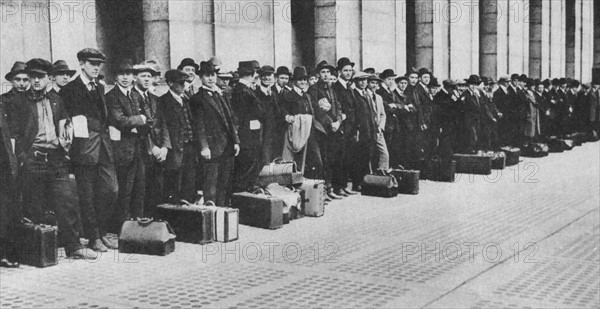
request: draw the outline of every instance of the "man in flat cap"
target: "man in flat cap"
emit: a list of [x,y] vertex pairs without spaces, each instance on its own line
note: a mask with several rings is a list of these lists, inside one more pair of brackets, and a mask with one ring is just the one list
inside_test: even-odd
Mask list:
[[50,74],[52,82],[50,86],[50,89],[58,94],[62,88],[68,84],[77,71],[71,70],[67,65],[66,61],[62,60],[57,60],[53,65],[52,71]]
[[108,128],[108,111],[106,103],[104,86],[97,81],[101,66],[106,60],[104,54],[94,48],[86,48],[77,53],[81,70],[81,74],[62,89],[60,93],[69,116],[73,118],[74,138],[70,153],[72,161],[75,165],[75,173],[82,212],[83,225],[86,236],[89,240],[88,246],[94,250],[103,252],[107,251],[107,246],[116,247],[116,242],[106,236],[110,211],[117,198],[118,187],[113,149]]
[[96,255],[89,251],[83,249],[79,239],[79,206],[72,190],[69,171],[70,165],[68,152],[71,147],[72,139],[68,115],[58,94],[48,91],[48,86],[50,82],[49,75],[52,71],[52,64],[46,60],[36,58],[27,62],[27,73],[30,77],[31,83],[31,89],[27,94],[24,107],[20,112],[24,115],[24,121],[16,135],[16,153],[20,163],[24,169],[23,193],[25,216],[36,222],[42,222],[50,210],[54,212],[58,223],[59,233],[59,246],[64,246],[67,256],[75,258],[94,259]]
[[244,61],[239,63],[238,71],[239,75],[239,82],[233,90],[232,101],[232,106],[234,114],[237,119],[237,127],[240,144],[240,152],[235,161],[235,167],[234,192],[242,192],[253,188],[263,166],[263,134],[266,118],[266,109],[257,97],[254,91],[254,82],[258,76],[257,71],[257,61]]

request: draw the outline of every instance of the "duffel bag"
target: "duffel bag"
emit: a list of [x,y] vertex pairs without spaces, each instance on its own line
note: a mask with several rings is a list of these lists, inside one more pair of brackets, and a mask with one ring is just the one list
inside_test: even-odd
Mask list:
[[398,194],[398,182],[394,176],[386,172],[380,171],[379,170],[376,174],[372,174],[364,176],[363,181],[362,187],[361,194],[366,196],[385,197],[385,198],[396,197]]

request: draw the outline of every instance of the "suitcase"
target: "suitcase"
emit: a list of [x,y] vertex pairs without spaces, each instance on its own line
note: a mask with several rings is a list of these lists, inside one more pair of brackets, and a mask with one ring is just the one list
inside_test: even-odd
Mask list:
[[300,195],[301,200],[301,204],[299,208],[292,207],[290,210],[290,220],[295,220],[300,219],[305,217],[304,212],[306,201],[306,194],[305,190],[301,189],[293,188],[293,187],[289,189],[292,189]]
[[549,152],[548,146],[546,144],[540,143],[533,143],[528,145],[522,149],[522,156],[526,157],[537,158],[548,156]]
[[421,174],[426,174],[422,178],[433,181],[442,182],[455,182],[456,165],[456,161],[452,160],[451,161],[445,160],[438,158],[433,158],[425,162],[425,167]]
[[362,185],[361,194],[365,196],[383,197],[386,198],[396,197],[398,194],[398,182],[395,177],[389,174],[381,172],[376,173],[378,174],[372,174],[364,176]]
[[157,206],[156,210],[158,218],[162,220],[167,221],[174,231],[177,236],[177,241],[199,244],[204,244],[212,242],[214,238],[214,210],[196,205],[183,205],[163,204]]
[[399,169],[392,169],[389,173],[395,177],[398,182],[398,194],[409,194],[416,195],[419,193],[419,189],[420,171],[416,170],[407,170],[402,167],[397,168]]
[[239,193],[234,193],[232,197],[232,208],[235,208],[239,210],[239,223],[245,225],[267,229],[277,229],[283,227],[283,202],[280,198],[273,197],[263,193],[254,193],[243,192]]
[[325,180],[320,180],[304,179],[303,183],[298,186],[301,190],[305,191],[304,206],[304,215],[312,217],[319,217],[324,215],[325,195]]
[[548,141],[547,143],[549,151],[549,152],[554,153],[561,153],[567,150],[572,150],[574,146],[574,144],[572,140],[566,139],[562,139],[555,137],[551,137]]
[[281,160],[283,159],[279,158],[270,163],[264,166],[261,171],[258,178],[259,185],[262,187],[266,187],[268,185],[272,183],[276,183],[284,186],[301,184],[303,180],[303,176],[302,172],[298,171],[297,167],[295,162],[286,162]]
[[212,201],[208,201],[205,206],[199,206],[202,208],[206,208],[212,211],[214,216],[213,221],[214,230],[213,231],[213,240],[219,242],[225,242],[223,243],[234,241],[239,239],[239,210],[237,209],[226,207],[217,207]]
[[18,249],[18,261],[23,264],[42,268],[57,265],[58,263],[58,229],[56,226],[41,224],[36,224],[32,222],[27,218],[23,218],[21,222],[16,229]]
[[[292,218],[292,213],[297,212],[302,210],[302,198],[299,192],[294,189],[287,188],[276,183],[273,183],[265,187],[265,191],[270,195],[274,197],[279,198],[283,201],[284,205],[283,212],[283,223],[288,224]],[[293,207],[296,210],[292,210]]]
[[456,161],[456,172],[459,173],[469,174],[486,175],[490,175],[491,173],[492,158],[491,156],[476,154],[454,154],[452,159]]
[[489,156],[491,156],[492,160],[491,164],[492,170],[503,170],[506,166],[506,154],[501,151],[497,152],[489,151],[484,153],[485,154]]
[[567,134],[567,138],[573,140],[574,146],[580,146],[585,142],[586,142],[588,138],[587,137],[584,133],[578,132],[568,135]]
[[176,236],[168,223],[164,221],[156,221],[152,219],[145,218],[129,219],[123,223],[119,237],[119,253],[126,253],[143,254],[152,255],[165,256],[175,251],[175,242]]
[[506,147],[502,147],[500,150],[505,153],[506,157],[506,166],[513,166],[518,164],[519,163],[521,154],[521,150],[518,148]]

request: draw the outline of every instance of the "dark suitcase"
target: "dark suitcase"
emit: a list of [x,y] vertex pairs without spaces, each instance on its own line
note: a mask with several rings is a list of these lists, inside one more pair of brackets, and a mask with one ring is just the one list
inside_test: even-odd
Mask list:
[[214,211],[208,208],[192,205],[183,205],[164,204],[157,206],[156,211],[158,218],[169,223],[177,236],[177,241],[199,244],[204,244],[212,242],[214,238]]
[[548,146],[549,152],[555,153],[559,153],[563,152],[567,150],[572,150],[574,146],[574,144],[572,140],[566,139],[562,139],[555,137],[553,137],[548,140],[547,144]]
[[518,164],[520,160],[521,152],[520,148],[504,147],[503,146],[500,150],[505,153],[506,157],[506,166],[513,166]]
[[406,170],[401,166],[397,169],[392,169],[389,173],[395,177],[398,182],[398,194],[409,194],[416,195],[419,193],[419,189],[420,171],[418,170]]
[[539,158],[543,157],[548,156],[549,152],[548,146],[546,144],[542,143],[533,143],[528,145],[522,149],[522,156],[526,157],[535,158]]
[[395,177],[389,174],[381,172],[376,173],[378,174],[373,174],[364,176],[362,185],[361,194],[365,196],[371,196],[389,198],[398,196],[398,182]]
[[456,165],[456,161],[452,160],[451,161],[445,160],[438,158],[434,158],[429,160],[425,161],[425,167],[421,174],[426,174],[422,178],[433,181],[440,182],[455,182]]
[[588,139],[585,133],[584,133],[579,132],[568,135],[567,134],[567,138],[573,140],[574,146],[580,146],[585,142],[588,140]]
[[152,255],[165,256],[175,251],[175,242],[176,236],[167,222],[163,221],[156,221],[146,218],[139,218],[137,219],[131,219],[124,222],[119,237],[119,253],[126,253],[143,254]]
[[232,197],[232,208],[239,209],[240,219],[240,224],[261,228],[270,229],[277,229],[283,227],[283,200],[264,194],[260,194],[243,192],[241,193],[234,193]]
[[500,151],[498,152],[487,152],[487,156],[488,155],[492,157],[492,166],[491,166],[493,170],[503,170],[506,166],[506,155],[504,152]]
[[491,156],[476,154],[456,154],[452,157],[456,162],[456,172],[459,173],[471,174],[486,175],[490,175],[491,173],[492,158]]
[[26,218],[23,219],[16,229],[18,249],[18,261],[23,264],[42,268],[57,265],[58,263],[58,230],[56,226],[41,224],[35,224]]

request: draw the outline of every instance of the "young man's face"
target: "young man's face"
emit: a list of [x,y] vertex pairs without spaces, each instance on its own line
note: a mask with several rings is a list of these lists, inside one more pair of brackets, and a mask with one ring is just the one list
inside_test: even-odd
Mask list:
[[368,80],[366,79],[357,79],[359,80],[355,80],[356,87],[362,90],[366,89],[366,88],[368,84]]
[[429,87],[430,93],[434,96],[438,93],[440,88],[438,87]]
[[182,71],[188,75],[188,81],[192,82],[195,79],[196,75],[196,71],[195,67],[191,66],[186,66],[184,67],[183,67]]
[[329,78],[330,83],[334,83],[337,82],[338,78],[336,75],[331,75],[330,80]]
[[423,74],[420,78],[421,83],[423,83],[425,85],[429,85],[431,78],[432,77],[428,74]]
[[118,72],[116,76],[116,81],[120,86],[124,88],[128,88],[133,85],[134,77],[133,78],[133,73],[129,72]]
[[538,92],[540,92],[540,93],[544,91],[544,85],[541,84],[536,86]]
[[289,84],[289,75],[285,74],[281,74],[277,76],[277,84],[282,88]]
[[275,79],[274,74],[267,74],[261,76],[261,83],[265,86],[269,87],[273,85],[275,83]]
[[182,82],[172,82],[168,83],[170,90],[179,95],[183,94],[185,90],[189,87],[189,81],[184,81],[186,82],[180,81]]
[[68,84],[71,78],[71,77],[69,74],[61,73],[53,76],[55,84],[59,86],[59,87],[63,87]]
[[307,79],[298,79],[300,80],[296,80],[294,83],[295,86],[305,91],[309,88],[309,83]]
[[47,74],[33,73],[30,76],[32,89],[35,91],[40,91],[46,89],[50,81],[48,76]]
[[308,80],[309,87],[310,86],[311,86],[317,83],[318,82],[318,78],[315,76],[310,76]]
[[379,88],[379,81],[375,80],[369,80],[368,82],[368,86],[370,90],[374,92],[378,90]]
[[89,78],[94,79],[98,78],[100,71],[101,62],[84,60],[86,61],[80,61],[80,66],[83,73]]
[[136,83],[139,88],[144,91],[148,89],[152,86],[154,79],[150,72],[141,72],[137,74],[137,76]]
[[323,69],[319,71],[319,79],[325,82],[328,82],[330,80],[331,74],[330,70],[328,69]]
[[419,80],[418,75],[417,73],[413,73],[409,75],[408,80],[409,78],[409,83],[411,86],[415,86],[417,84],[418,80]]
[[394,87],[395,83],[395,78],[393,77],[388,77],[384,79],[384,82],[386,86],[390,89]]
[[216,85],[217,81],[217,77],[216,73],[213,72],[212,74],[203,74],[201,77],[201,78],[203,85],[205,85],[210,88],[212,88]]
[[15,74],[14,76],[11,80],[12,86],[16,91],[22,92],[27,90],[30,85],[30,80],[29,76],[25,73]]
[[409,84],[407,80],[400,80],[397,84],[399,89],[402,91],[405,91],[408,86],[408,84]]
[[347,65],[343,67],[340,72],[340,78],[341,78],[346,81],[349,81],[352,77],[354,73],[353,67],[351,65]]
[[514,87],[518,87],[520,83],[519,82],[518,80],[511,80],[511,85]]

